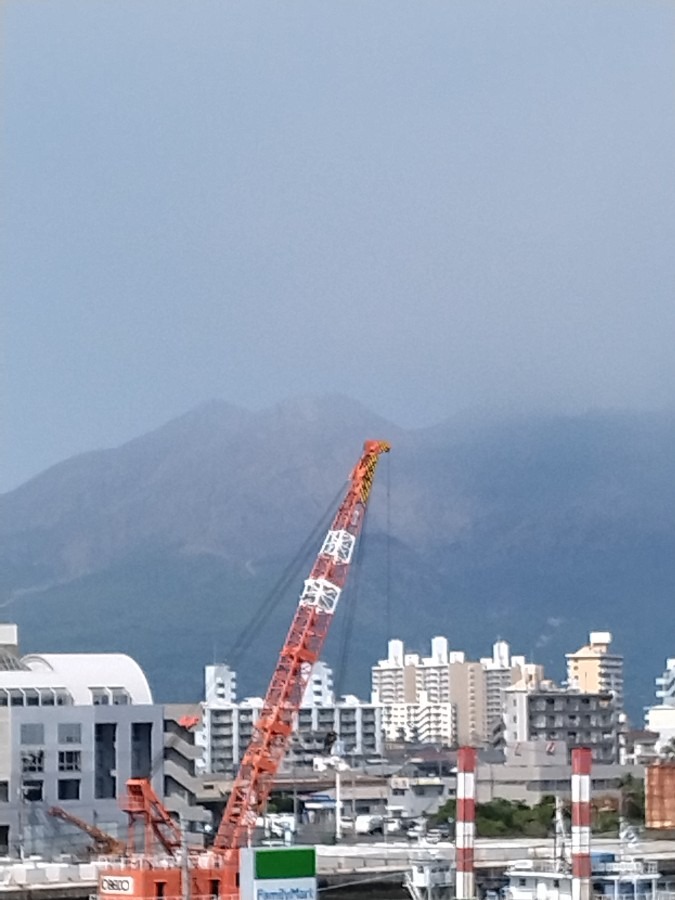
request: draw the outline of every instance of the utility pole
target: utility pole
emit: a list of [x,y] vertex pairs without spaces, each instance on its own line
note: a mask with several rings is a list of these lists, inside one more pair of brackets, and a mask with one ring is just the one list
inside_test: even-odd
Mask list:
[[340,765],[336,763],[335,768],[335,837],[336,843],[340,842],[342,838],[342,809],[341,786],[341,778]]
[[182,900],[191,900],[191,884],[190,879],[189,854],[187,832],[187,823],[184,814],[180,813],[179,821],[181,834],[181,862],[182,884]]
[[23,775],[21,774],[19,778],[18,801],[19,799],[18,816],[18,846],[19,856],[22,861],[25,859],[24,838],[25,838],[24,829],[24,814],[25,790],[23,780]]

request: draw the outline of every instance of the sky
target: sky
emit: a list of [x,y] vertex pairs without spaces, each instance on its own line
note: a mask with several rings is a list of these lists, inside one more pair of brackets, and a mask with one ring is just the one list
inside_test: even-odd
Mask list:
[[465,410],[547,410],[567,412],[603,408],[675,408],[675,3],[670,0],[285,0],[5,0],[0,5],[0,283],[2,302],[0,394],[0,490],[10,489],[56,461],[86,450],[118,444],[214,397],[257,409],[300,394],[346,393],[405,427],[428,425]]

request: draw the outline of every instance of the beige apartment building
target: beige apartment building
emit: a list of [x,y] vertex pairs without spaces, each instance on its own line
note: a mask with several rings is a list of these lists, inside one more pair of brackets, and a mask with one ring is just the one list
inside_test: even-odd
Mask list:
[[623,657],[611,652],[612,636],[610,632],[590,632],[588,643],[575,652],[566,654],[568,686],[584,693],[612,693],[617,711],[623,710],[624,689],[623,666]]

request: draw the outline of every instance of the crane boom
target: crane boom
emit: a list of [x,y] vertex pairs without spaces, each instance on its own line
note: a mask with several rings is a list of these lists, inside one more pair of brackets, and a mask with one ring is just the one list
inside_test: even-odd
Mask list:
[[48,815],[66,822],[73,825],[87,834],[94,842],[95,850],[103,854],[113,855],[116,854],[121,855],[125,853],[126,849],[125,843],[110,835],[98,827],[87,822],[59,807],[54,806],[48,809]]
[[286,752],[306,685],[313,665],[318,659],[348,574],[358,536],[361,530],[379,456],[389,451],[389,444],[381,441],[366,441],[360,459],[352,471],[347,492],[335,516],[300,596],[297,609],[266,694],[262,709],[238,772],[214,844],[215,849],[232,854],[247,843],[258,814],[265,806],[281,761]]

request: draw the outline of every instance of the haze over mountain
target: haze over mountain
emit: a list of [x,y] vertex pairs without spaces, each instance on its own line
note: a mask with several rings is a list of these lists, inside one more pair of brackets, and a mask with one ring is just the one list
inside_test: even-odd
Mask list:
[[[147,670],[159,700],[198,699],[204,663],[223,658],[237,665],[242,696],[263,690],[288,626],[300,586],[320,542],[321,530],[366,437],[388,438],[394,447],[380,468],[355,572],[342,602],[326,654],[338,670],[339,687],[367,696],[369,665],[385,653],[387,636],[398,636],[424,652],[432,634],[447,634],[453,647],[484,656],[497,636],[509,639],[516,651],[535,655],[556,678],[563,675],[564,652],[582,645],[589,629],[610,629],[626,659],[628,701],[634,714],[652,697],[653,679],[673,650],[668,623],[675,583],[675,417],[665,413],[601,413],[572,416],[535,415],[500,421],[454,420],[432,428],[405,431],[342,396],[291,401],[261,412],[250,412],[223,402],[212,402],[120,447],[70,458],[0,498],[0,580],[7,618],[20,623],[23,647],[35,650],[122,650],[132,653]],[[252,639],[242,647],[238,635],[295,557],[298,564]]]

